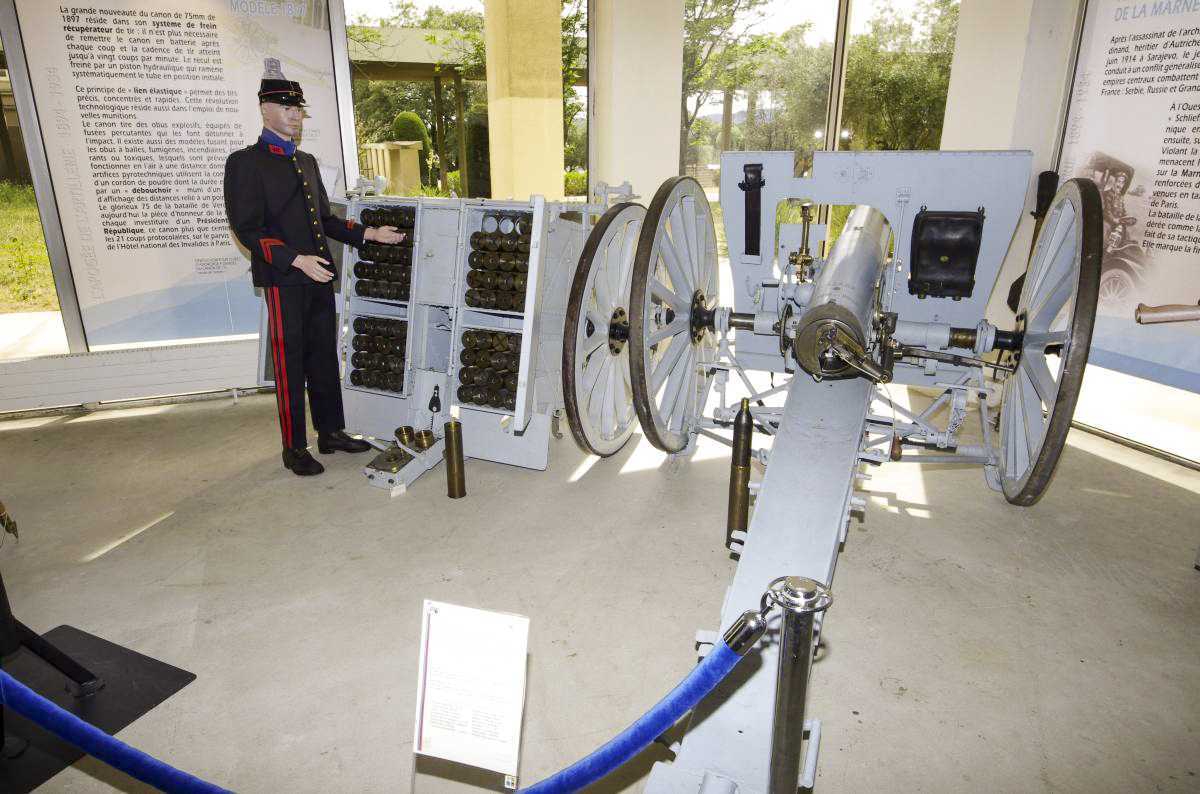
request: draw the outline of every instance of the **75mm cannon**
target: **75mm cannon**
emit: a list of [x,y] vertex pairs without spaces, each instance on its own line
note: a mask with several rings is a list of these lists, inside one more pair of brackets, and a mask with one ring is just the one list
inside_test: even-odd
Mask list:
[[[628,200],[611,208],[594,227],[576,271],[564,336],[563,389],[573,434],[583,448],[602,457],[617,453],[639,426],[648,441],[665,453],[688,455],[702,434],[733,446],[726,543],[740,558],[721,616],[721,630],[756,603],[764,581],[797,576],[829,587],[852,510],[864,508],[853,487],[860,467],[898,461],[982,465],[987,483],[1015,505],[1033,505],[1049,485],[1070,425],[1089,348],[1098,290],[1102,231],[1099,191],[1088,179],[1067,181],[1045,208],[1013,319],[991,322],[984,315],[1032,181],[1029,152],[817,152],[809,178],[794,178],[791,152],[723,154],[721,192],[732,292],[719,301],[718,238],[707,198],[695,179],[674,177],[661,186],[647,207]],[[771,779],[781,730],[806,769],[815,769],[820,722],[792,704],[790,725],[775,719],[779,641],[769,625],[759,669],[731,691],[712,696],[699,706],[673,764],[656,764],[646,791],[788,791],[801,781]],[[923,409],[910,409],[890,398],[888,384],[920,387],[934,395]],[[813,206],[853,206],[840,230],[812,222]],[[776,206],[802,203],[801,224],[776,223]],[[823,614],[817,614],[803,652],[807,661],[820,640]],[[760,482],[745,483],[751,462],[763,471]],[[753,434],[770,437],[770,444],[751,450]],[[977,436],[963,430],[972,413],[979,423]],[[748,522],[746,489],[757,493]],[[814,253],[840,231],[827,254]],[[718,632],[700,632],[702,646]]]

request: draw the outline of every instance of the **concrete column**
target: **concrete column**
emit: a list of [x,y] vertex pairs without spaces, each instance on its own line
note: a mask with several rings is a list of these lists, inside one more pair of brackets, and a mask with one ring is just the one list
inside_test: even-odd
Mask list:
[[[1029,149],[1035,154],[1025,209],[1033,209],[1037,173],[1054,168],[1067,99],[1080,0],[1010,0],[1002,4],[989,0],[962,0],[941,142],[942,150],[997,149]],[[1033,220],[1025,213],[1016,233],[988,305],[987,318],[1004,326],[1013,316],[1004,303],[1010,283],[1025,270],[1032,237]]]
[[513,198],[523,200],[535,193],[550,199],[562,198],[564,190],[564,165],[561,33],[561,3],[557,0],[488,0],[485,4],[485,30],[491,187],[493,199]]
[[597,0],[590,5],[592,59],[591,88],[593,95],[588,134],[594,138],[591,183],[600,180],[613,185],[628,180],[647,204],[663,180],[678,174],[680,151],[683,39],[683,0]]

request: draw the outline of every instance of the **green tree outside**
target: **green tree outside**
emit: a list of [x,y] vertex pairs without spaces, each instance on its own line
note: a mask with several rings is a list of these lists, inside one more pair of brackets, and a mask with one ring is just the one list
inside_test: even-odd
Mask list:
[[684,0],[684,29],[679,174],[685,174],[691,130],[701,109],[719,92],[729,86],[728,73],[739,71],[746,58],[755,56],[756,47],[748,45],[753,25],[762,21],[764,10],[771,0]]
[[919,0],[911,15],[905,15],[889,3],[880,6],[869,20],[867,33],[852,38],[848,48],[843,108],[843,127],[852,131],[853,148],[883,150],[937,150],[940,144],[959,10],[958,0]]
[[[800,174],[811,164],[811,153],[823,143],[816,133],[824,128],[832,58],[832,42],[807,43],[808,23],[777,34],[731,34],[742,23],[727,17],[736,0],[688,0],[687,13],[712,13],[714,18],[685,23],[685,34],[698,39],[685,45],[684,85],[691,111],[682,121],[691,146],[702,140],[717,146],[720,126],[709,124],[695,112],[720,91],[732,90],[750,99],[745,122],[733,132],[739,150],[795,150]],[[958,0],[918,0],[910,14],[885,1],[875,7],[865,33],[849,37],[842,125],[851,135],[840,142],[840,148],[887,150],[937,149],[940,144],[958,16]],[[689,68],[689,61],[716,47],[702,69]],[[738,10],[751,25],[759,19],[756,8]],[[769,97],[770,109],[760,106]]]

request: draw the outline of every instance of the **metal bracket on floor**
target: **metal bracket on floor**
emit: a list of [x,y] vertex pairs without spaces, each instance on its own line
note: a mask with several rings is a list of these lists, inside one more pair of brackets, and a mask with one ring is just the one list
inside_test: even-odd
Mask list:
[[437,438],[429,448],[420,450],[397,443],[381,452],[364,467],[363,472],[371,485],[387,490],[391,498],[403,494],[409,485],[423,474],[436,466],[443,458],[444,438]]

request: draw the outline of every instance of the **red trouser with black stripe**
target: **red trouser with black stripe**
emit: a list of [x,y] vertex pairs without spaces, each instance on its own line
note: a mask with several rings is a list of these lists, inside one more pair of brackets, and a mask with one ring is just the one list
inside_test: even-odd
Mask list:
[[313,425],[319,434],[344,429],[344,418],[336,350],[336,320],[334,296],[332,285],[315,283],[265,288],[269,319],[269,339],[276,384],[279,416],[284,447],[295,448],[306,447],[304,392],[306,385],[313,416]]

